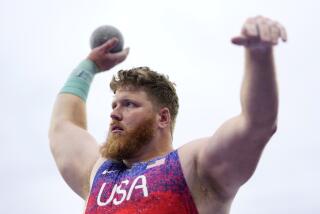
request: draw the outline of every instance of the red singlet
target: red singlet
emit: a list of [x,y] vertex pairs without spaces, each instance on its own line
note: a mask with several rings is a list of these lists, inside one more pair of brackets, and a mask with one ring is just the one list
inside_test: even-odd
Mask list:
[[176,150],[163,157],[158,157],[147,162],[138,163],[134,164],[131,168],[127,168],[125,164],[109,160],[105,161],[98,170],[95,176],[86,208],[85,214],[198,214],[197,210],[185,180]]

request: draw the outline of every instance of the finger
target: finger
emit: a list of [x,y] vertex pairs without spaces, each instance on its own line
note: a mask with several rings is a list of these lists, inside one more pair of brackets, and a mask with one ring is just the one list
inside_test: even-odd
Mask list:
[[129,53],[129,48],[127,48],[121,51],[122,52],[112,53],[108,53],[108,56],[109,60],[113,61],[117,64],[123,62],[127,57]]
[[286,42],[287,40],[287,34],[286,30],[280,23],[276,23],[276,24],[280,31],[280,35],[283,42]]
[[117,63],[120,63],[124,61],[127,57],[129,53],[130,49],[129,48],[125,48],[127,49],[124,49],[124,53],[125,51],[124,55],[121,56],[123,57],[119,57],[119,60],[118,58]]
[[272,42],[273,46],[274,45],[278,44],[278,40],[280,36],[280,29],[276,26],[274,25],[270,27],[270,31]]
[[253,18],[249,18],[244,25],[242,30],[242,34],[249,37],[257,37],[259,32],[258,31],[255,21]]
[[263,42],[271,43],[272,41],[271,33],[270,30],[270,26],[271,22],[268,20],[264,18],[260,18],[260,16],[257,20],[257,26],[260,40]]
[[114,37],[108,40],[104,43],[102,44],[100,48],[101,48],[101,50],[105,52],[109,52],[110,50],[116,46],[119,41],[116,37]]

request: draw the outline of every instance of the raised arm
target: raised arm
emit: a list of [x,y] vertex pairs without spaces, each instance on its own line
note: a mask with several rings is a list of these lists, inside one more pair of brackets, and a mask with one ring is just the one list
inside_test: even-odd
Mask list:
[[52,115],[49,132],[50,147],[59,170],[64,179],[71,188],[81,197],[85,199],[88,195],[90,175],[93,166],[99,157],[99,148],[95,139],[87,132],[86,109],[85,102],[92,79],[97,72],[108,70],[124,60],[128,54],[128,48],[119,53],[108,53],[117,43],[117,39],[111,39],[99,47],[93,49],[87,59],[81,62],[77,68],[73,71],[65,85],[56,99]]
[[241,90],[241,104],[242,110],[240,114],[224,123],[216,132],[212,137],[201,140],[197,142],[199,149],[196,149],[196,163],[199,179],[208,186],[220,196],[224,198],[233,198],[240,186],[250,178],[254,171],[264,147],[276,130],[277,124],[278,102],[278,93],[275,68],[273,54],[273,46],[276,45],[279,39],[286,40],[286,33],[284,28],[278,23],[266,18],[258,16],[247,20],[243,27],[241,36],[236,37],[232,39],[233,44],[245,46],[245,72]]

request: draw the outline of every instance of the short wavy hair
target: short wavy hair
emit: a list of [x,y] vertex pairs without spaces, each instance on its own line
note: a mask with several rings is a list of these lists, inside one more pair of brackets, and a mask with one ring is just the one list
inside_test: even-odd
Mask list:
[[114,75],[110,83],[110,87],[114,94],[120,88],[129,86],[135,89],[141,89],[145,91],[150,99],[156,107],[168,107],[172,121],[171,126],[171,131],[173,131],[179,107],[179,102],[174,83],[169,80],[169,77],[152,70],[148,67],[137,67],[127,70],[122,70],[118,71],[117,75]]

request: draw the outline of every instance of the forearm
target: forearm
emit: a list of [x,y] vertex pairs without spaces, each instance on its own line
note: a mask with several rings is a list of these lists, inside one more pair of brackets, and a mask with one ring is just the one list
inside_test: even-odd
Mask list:
[[96,66],[92,61],[88,60],[83,60],[74,70],[71,74],[66,83],[60,92],[57,98],[55,103],[51,121],[51,125],[50,132],[52,131],[62,123],[67,122],[72,123],[84,129],[88,128],[87,127],[86,112],[86,107],[85,103],[88,93],[94,74],[97,70]]
[[278,91],[276,77],[274,60],[272,48],[270,48],[265,51],[255,51],[245,48],[245,73],[241,91],[241,99],[242,113],[249,122],[255,126],[259,125],[264,126],[270,127],[274,127],[276,123],[277,118],[278,106]]
[[52,116],[51,124],[50,129],[50,133],[57,127],[61,127],[60,124],[66,122],[72,123],[86,130],[86,111],[85,104],[88,94],[91,83],[95,74],[99,72],[108,70],[125,60],[130,50],[127,48],[122,51],[115,53],[110,53],[110,51],[118,42],[117,38],[112,38],[99,47],[93,49],[87,58],[87,59],[81,62],[72,73],[64,86],[60,92],[56,101]]

